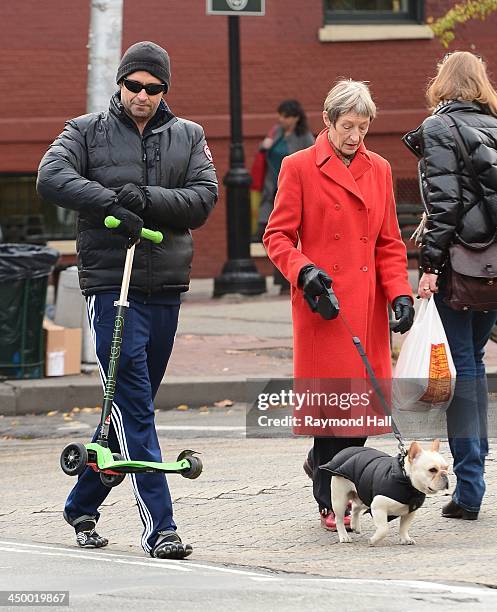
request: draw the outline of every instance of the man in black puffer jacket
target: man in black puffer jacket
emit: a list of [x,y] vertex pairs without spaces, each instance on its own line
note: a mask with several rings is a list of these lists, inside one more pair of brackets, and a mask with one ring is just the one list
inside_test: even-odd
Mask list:
[[[163,377],[173,345],[180,307],[180,293],[188,290],[192,256],[191,231],[205,222],[217,199],[217,181],[211,155],[201,126],[173,115],[163,100],[170,87],[170,65],[168,53],[156,44],[146,41],[131,46],[123,56],[117,74],[118,92],[111,98],[109,111],[86,115],[70,120],[44,156],[39,167],[37,186],[39,195],[45,200],[78,213],[77,246],[80,287],[87,300],[89,318],[102,377],[107,370],[115,310],[114,305],[122,280],[126,249],[138,241],[143,226],[161,231],[165,237],[161,245],[142,240],[136,247],[129,294],[130,307],[126,322],[108,446],[128,459],[161,461],[161,453],[155,429],[153,400]],[[167,482],[161,473],[130,475],[144,529],[141,544],[147,553],[160,558],[183,558],[191,553],[192,547],[177,536]],[[94,531],[100,507],[110,490],[102,484],[97,473],[87,468],[65,502],[64,518],[76,529],[78,545],[85,547],[104,547],[108,542]],[[108,214],[121,220],[119,228],[111,233],[102,223]]]

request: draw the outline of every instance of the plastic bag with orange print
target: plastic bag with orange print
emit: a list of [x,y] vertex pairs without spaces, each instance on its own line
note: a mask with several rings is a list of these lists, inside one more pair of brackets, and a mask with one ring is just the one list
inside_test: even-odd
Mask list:
[[428,300],[423,300],[413,325],[401,348],[394,374],[392,399],[394,409],[398,410],[418,412],[436,409],[445,410],[449,405],[452,399],[455,385],[456,371],[442,322],[432,297]]

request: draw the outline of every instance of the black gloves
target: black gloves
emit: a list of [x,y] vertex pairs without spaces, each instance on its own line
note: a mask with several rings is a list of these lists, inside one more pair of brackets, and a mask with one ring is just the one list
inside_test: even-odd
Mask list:
[[413,305],[412,299],[408,296],[399,296],[393,300],[392,307],[395,315],[396,321],[390,321],[390,329],[394,332],[399,332],[403,334],[410,330],[413,324],[415,311]]
[[129,248],[138,242],[140,238],[143,225],[143,220],[136,214],[116,203],[110,206],[107,210],[107,214],[115,217],[121,221],[120,225],[113,231],[124,236],[128,239],[127,249]]
[[298,283],[302,288],[306,296],[313,298],[315,298],[326,293],[326,288],[331,287],[332,279],[322,270],[311,264],[310,264],[303,267],[299,272]]
[[136,215],[143,217],[143,213],[148,209],[149,202],[143,188],[137,186],[131,183],[128,183],[123,186],[117,194],[117,204],[132,212]]
[[339,313],[339,306],[338,301],[331,287],[332,280],[327,273],[313,265],[309,264],[301,269],[299,274],[298,283],[302,288],[304,293],[304,297],[313,312],[318,312],[324,319],[329,320],[336,318]]

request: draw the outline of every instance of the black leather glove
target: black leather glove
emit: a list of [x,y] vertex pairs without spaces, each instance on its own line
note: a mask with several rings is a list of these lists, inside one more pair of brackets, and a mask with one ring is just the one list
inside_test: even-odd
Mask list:
[[390,329],[394,332],[399,332],[403,334],[410,330],[413,324],[415,311],[413,305],[412,299],[408,296],[399,296],[393,300],[392,307],[395,315],[396,321],[390,321]]
[[322,270],[311,264],[302,268],[299,274],[298,283],[303,289],[305,299],[313,312],[318,312],[325,320],[331,320],[337,317],[339,313],[339,306],[338,301],[331,287],[332,279]]
[[110,206],[107,211],[107,214],[115,217],[121,221],[120,225],[116,228],[113,231],[126,237],[128,240],[127,248],[129,248],[135,244],[140,240],[141,232],[143,225],[143,220],[138,215],[116,203]]
[[299,272],[298,283],[303,289],[305,295],[311,298],[315,298],[326,293],[326,288],[331,287],[332,280],[327,273],[313,265],[311,264],[303,267]]
[[128,183],[123,186],[117,194],[117,204],[142,217],[149,205],[149,202],[143,188],[137,186],[131,183]]

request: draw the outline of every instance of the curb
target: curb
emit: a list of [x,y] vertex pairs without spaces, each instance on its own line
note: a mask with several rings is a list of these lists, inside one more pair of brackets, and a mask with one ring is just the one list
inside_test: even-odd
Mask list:
[[[32,414],[42,414],[55,410],[66,413],[75,407],[93,407],[102,405],[102,388],[98,377],[78,376],[67,376],[56,379],[48,379],[13,381],[8,381],[0,384],[0,415],[9,416]],[[170,377],[160,385],[154,404],[157,409],[171,409],[181,404],[185,404],[191,407],[210,405],[217,401],[228,399],[238,402],[246,402],[248,397],[248,378],[232,376],[204,378]]]
[[[66,413],[75,407],[93,407],[102,405],[102,389],[98,378],[84,375],[32,380],[14,380],[0,383],[0,415],[9,416],[32,414],[42,414],[55,410]],[[205,378],[170,377],[161,384],[154,403],[157,409],[166,410],[184,404],[190,407],[198,407],[211,404],[224,399],[229,399],[235,402],[248,402],[250,393],[253,400],[253,384],[255,377],[225,376]],[[497,394],[497,372],[488,372],[489,391]]]

